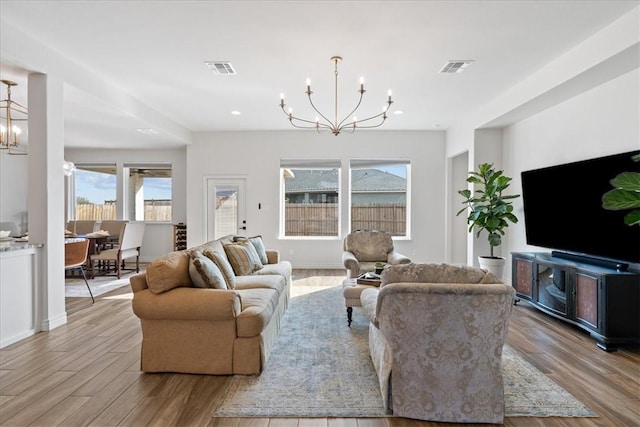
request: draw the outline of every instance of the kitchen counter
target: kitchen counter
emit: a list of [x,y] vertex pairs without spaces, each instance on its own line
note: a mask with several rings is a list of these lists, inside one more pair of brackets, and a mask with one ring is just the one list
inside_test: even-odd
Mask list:
[[43,247],[43,244],[39,243],[34,244],[30,243],[25,239],[12,239],[10,240],[0,240],[0,252],[4,252],[20,250],[27,249],[39,248]]

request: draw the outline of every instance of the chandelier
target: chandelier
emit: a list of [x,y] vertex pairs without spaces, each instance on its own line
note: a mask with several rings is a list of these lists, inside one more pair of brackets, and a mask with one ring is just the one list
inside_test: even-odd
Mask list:
[[381,126],[387,118],[387,113],[392,103],[391,90],[388,91],[388,99],[382,108],[382,112],[367,118],[362,119],[358,119],[353,115],[360,106],[365,92],[363,78],[360,79],[359,98],[355,107],[352,111],[339,121],[338,108],[338,63],[343,59],[339,56],[334,56],[330,58],[334,63],[335,84],[334,89],[334,109],[333,120],[331,120],[317,109],[312,99],[311,81],[308,78],[306,82],[306,93],[312,108],[319,115],[313,120],[309,120],[294,116],[291,107],[287,111],[283,93],[280,97],[280,107],[294,127],[304,129],[316,129],[319,133],[322,131],[329,131],[336,136],[342,132],[352,133],[357,129],[375,128]]
[[15,155],[27,155],[26,149],[19,149],[20,140],[26,140],[27,120],[27,108],[17,103],[11,99],[11,87],[17,85],[14,81],[2,80],[0,81],[7,86],[7,99],[0,100],[0,149],[7,150],[8,154]]

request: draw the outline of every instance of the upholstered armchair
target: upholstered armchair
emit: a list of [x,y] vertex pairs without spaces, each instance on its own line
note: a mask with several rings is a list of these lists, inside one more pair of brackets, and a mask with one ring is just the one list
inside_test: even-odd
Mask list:
[[512,287],[502,283],[492,274],[478,268],[440,264],[409,264],[389,267],[382,274],[380,288],[366,288],[361,295],[361,303],[370,321],[369,344],[372,360],[378,375],[383,403],[389,412],[397,416],[432,421],[460,423],[504,423],[504,392],[501,362],[502,349],[505,342],[515,293]]
[[383,231],[373,230],[358,230],[348,234],[344,239],[343,244],[343,253],[342,258],[344,266],[347,270],[347,277],[354,278],[366,272],[374,271],[377,262],[393,265],[411,263],[409,258],[395,251],[391,234]]

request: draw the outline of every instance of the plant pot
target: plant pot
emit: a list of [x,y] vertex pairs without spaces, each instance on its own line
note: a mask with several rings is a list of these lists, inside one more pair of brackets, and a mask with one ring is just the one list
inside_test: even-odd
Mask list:
[[506,261],[505,258],[499,257],[494,257],[494,258],[483,256],[479,256],[478,261],[481,268],[486,270],[492,273],[502,281],[502,278]]

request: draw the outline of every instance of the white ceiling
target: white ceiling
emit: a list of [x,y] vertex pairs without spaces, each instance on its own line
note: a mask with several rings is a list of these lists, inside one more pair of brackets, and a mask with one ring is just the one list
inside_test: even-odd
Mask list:
[[[329,58],[336,54],[345,58],[340,65],[340,111],[347,111],[356,101],[359,77],[364,76],[367,91],[358,117],[379,113],[389,88],[393,89],[394,110],[403,110],[403,115],[390,115],[384,130],[419,130],[446,129],[466,114],[474,111],[638,5],[638,1],[593,0],[545,1],[104,1],[1,1],[0,12],[3,25],[14,27],[73,62],[88,78],[61,76],[65,81],[65,146],[74,147],[140,148],[184,145],[191,131],[216,131],[292,130],[278,106],[281,91],[296,113],[314,119],[304,93],[306,77],[310,77],[318,106],[332,116],[333,112],[333,65]],[[2,79],[13,79],[22,85],[13,89],[13,96],[26,104],[26,71],[53,73],[3,49],[0,70]],[[444,75],[437,72],[450,59],[470,59],[476,62],[463,73]],[[210,60],[230,60],[238,74],[234,76],[214,75],[203,63]],[[125,94],[141,104],[130,108],[123,108],[117,93]],[[93,80],[105,81],[115,94],[104,98],[104,87],[94,90]],[[160,135],[142,135],[135,129],[153,127]],[[233,109],[242,112],[239,116],[230,115]]]

